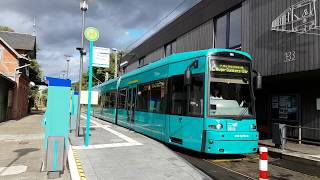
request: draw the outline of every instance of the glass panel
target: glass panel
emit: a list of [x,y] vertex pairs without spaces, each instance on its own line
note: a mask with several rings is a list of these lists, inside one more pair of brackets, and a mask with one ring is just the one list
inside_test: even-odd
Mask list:
[[227,38],[226,40],[227,34],[227,15],[221,17],[216,20],[215,27],[216,28],[215,35],[215,47],[218,48],[226,48],[226,44]]
[[138,89],[137,100],[137,111],[148,111],[149,102],[150,96],[150,85],[140,85]]
[[219,81],[212,80],[210,83],[209,116],[222,116],[220,115],[228,116],[245,116],[252,115],[252,106],[250,88],[249,83],[242,83],[239,81],[235,81],[233,82],[228,79],[223,79],[219,78]]
[[203,90],[204,82],[204,75],[200,74],[202,75],[193,75],[192,79],[191,92],[190,90],[189,112],[188,114],[194,116],[202,116],[203,114],[203,96],[204,88]]
[[125,109],[126,99],[126,89],[122,89],[124,90],[120,90],[118,96],[118,108],[123,109]]
[[272,96],[272,118],[278,120],[286,120],[297,121],[297,103],[296,96]]
[[186,91],[184,87],[184,79],[183,75],[178,75],[180,76],[175,76],[171,78],[171,86],[172,84],[171,91],[171,113],[177,115],[185,115],[186,113],[186,106],[187,102]]
[[209,111],[209,116],[252,116],[252,99],[250,75],[250,66],[249,62],[241,62],[226,60],[220,60],[210,59],[210,88]]
[[166,45],[165,46],[165,56],[168,56],[172,54],[172,44],[171,43]]
[[165,83],[162,81],[158,81],[160,82],[156,82],[152,84],[151,85],[151,96],[150,100],[149,109],[150,112],[161,113],[164,108],[161,108],[164,106],[165,88]]
[[238,8],[230,13],[230,27],[229,44],[229,48],[234,48],[232,47],[240,46],[241,44],[241,8]]

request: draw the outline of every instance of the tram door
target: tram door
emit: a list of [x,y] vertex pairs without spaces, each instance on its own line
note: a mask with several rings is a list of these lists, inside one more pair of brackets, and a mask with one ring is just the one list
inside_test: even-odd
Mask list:
[[128,91],[128,95],[127,110],[128,114],[127,119],[128,127],[132,129],[133,128],[135,111],[136,101],[136,94],[137,88],[135,87],[133,88],[129,88]]

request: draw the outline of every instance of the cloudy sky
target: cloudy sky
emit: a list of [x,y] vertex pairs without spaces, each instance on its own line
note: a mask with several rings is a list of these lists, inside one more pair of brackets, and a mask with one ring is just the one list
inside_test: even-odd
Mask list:
[[[39,49],[37,58],[46,76],[58,77],[66,68],[66,63],[64,55],[69,55],[73,56],[70,64],[70,78],[74,81],[78,81],[79,65],[79,54],[75,48],[80,46],[81,32],[81,12],[79,8],[79,0],[0,0],[0,10],[1,14],[0,21],[0,25],[4,25],[13,28],[16,32],[29,33],[33,33],[33,22],[36,18],[37,42]],[[145,39],[149,35],[192,6],[200,0],[91,0],[86,18],[86,26],[93,26],[98,28],[100,32],[100,38],[95,45],[102,47],[116,48],[122,50],[126,48],[130,44],[143,36]],[[156,24],[178,6],[181,5],[171,15],[150,31],[150,28]],[[145,37],[144,34],[151,31]]]

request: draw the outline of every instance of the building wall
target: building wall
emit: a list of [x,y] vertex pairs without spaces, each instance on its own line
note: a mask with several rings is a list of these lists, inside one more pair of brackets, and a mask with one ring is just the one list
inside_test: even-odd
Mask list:
[[29,81],[24,78],[23,76],[19,75],[17,78],[17,82],[16,86],[13,91],[13,105],[11,110],[9,114],[9,119],[20,119],[28,115],[28,104],[29,86]]
[[[29,81],[25,76],[21,75],[17,75],[16,78],[16,85],[13,90],[12,101],[12,108],[9,108],[8,114],[8,118],[11,119],[19,119],[26,116],[28,113],[28,103],[29,85]],[[15,71],[16,68],[19,67],[19,61],[15,56],[7,47],[0,43],[0,48],[3,50],[2,59],[0,59],[0,72],[9,78],[13,79]],[[8,99],[8,92],[0,94],[0,95],[2,99]]]
[[[305,12],[304,6],[292,6],[303,1],[301,0],[246,0],[242,5],[242,50],[250,53],[254,59],[254,68],[264,76],[263,81],[263,91],[256,91],[257,99],[257,119],[261,132],[271,135],[272,124],[277,122],[297,126],[316,128],[320,128],[320,111],[316,109],[316,99],[320,97],[320,90],[315,83],[319,81],[320,73],[320,59],[319,55],[320,31],[319,27],[312,27],[316,29],[303,31],[305,30],[294,29],[299,26],[303,27],[305,23],[314,22],[319,26],[320,5],[318,0],[314,5],[316,16],[306,19],[304,23],[302,13]],[[271,101],[274,95],[289,96],[293,95],[297,97],[297,107],[296,112],[298,116],[296,120],[288,118],[281,118],[275,119],[272,115],[273,106],[279,106]],[[306,139],[314,139],[320,141],[320,132],[313,130],[303,130],[302,137]],[[284,19],[283,13],[291,18],[292,13],[301,18],[301,22],[294,24],[291,23],[289,18]],[[281,23],[284,22],[288,25],[281,25],[276,29],[273,23],[281,16],[282,18]],[[288,133],[297,137],[297,129],[290,128]],[[313,1],[304,1],[305,2],[313,3]],[[285,108],[280,111],[287,111]],[[286,109],[290,112],[290,108]],[[306,27],[311,27],[310,24]]]
[[11,51],[0,42],[0,48],[2,51],[2,59],[0,59],[0,72],[1,72],[7,76],[13,77],[13,75],[16,67],[17,68],[19,64],[19,63],[18,59],[13,55]]
[[160,48],[147,55],[144,60],[144,64],[149,64],[162,58],[165,56],[164,49],[163,47]]
[[[320,67],[319,54],[320,36],[316,35],[320,32],[319,30],[313,30],[306,32],[290,32],[290,29],[288,25],[287,32],[272,30],[272,22],[291,6],[302,1],[298,0],[246,0],[243,4],[242,19],[243,29],[242,50],[246,51],[251,53],[255,60],[255,68],[265,76],[304,71],[319,69]],[[317,20],[319,19],[320,9],[320,3],[316,3]],[[300,16],[298,12],[294,13]],[[311,22],[311,19],[306,20]],[[301,25],[302,21],[298,24]],[[310,33],[316,33],[314,34],[308,34]]]
[[176,49],[173,48],[173,52],[176,53],[190,51],[206,49],[212,48],[213,46],[213,21],[211,18],[210,20],[196,28],[185,34],[180,37],[177,38],[176,43]]
[[9,86],[9,83],[4,79],[0,77],[0,122],[6,121],[7,119],[7,107]]

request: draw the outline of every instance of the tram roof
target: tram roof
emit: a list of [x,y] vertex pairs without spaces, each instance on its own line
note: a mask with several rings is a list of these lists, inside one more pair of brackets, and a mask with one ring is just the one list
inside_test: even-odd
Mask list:
[[[251,55],[245,52],[231,49],[215,48],[214,49],[210,49],[194,51],[189,52],[177,53],[158,60],[154,62],[135,70],[125,74],[120,78],[126,78],[147,71],[169,64],[178,62],[186,60],[204,56],[214,55],[215,53],[224,52],[237,53],[242,55],[252,60],[252,59]],[[119,79],[118,77],[117,79],[113,79],[103,83],[93,88],[95,90],[99,90],[103,87],[117,82]]]

